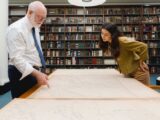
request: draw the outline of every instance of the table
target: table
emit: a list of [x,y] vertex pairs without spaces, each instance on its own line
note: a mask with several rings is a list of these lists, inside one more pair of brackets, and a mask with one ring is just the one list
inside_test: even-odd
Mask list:
[[160,98],[160,94],[154,90],[149,88],[143,84],[136,80],[132,78],[127,78],[125,77],[116,70],[114,69],[63,69],[59,69],[50,75],[50,78],[49,83],[51,87],[47,89],[47,86],[42,86],[36,90],[33,94],[29,96],[29,98],[36,99],[47,99],[57,98],[74,99],[126,99],[153,98]]
[[160,94],[136,80],[131,78],[127,78],[114,69],[58,69],[49,76],[49,80],[50,88],[47,88],[47,86],[36,86],[25,94],[21,96],[21,98],[14,99],[10,103],[0,110],[0,120],[62,120],[159,120],[160,118],[159,110],[160,106]]
[[57,100],[45,99],[47,100],[41,99],[15,99],[9,104],[1,110],[0,111],[0,119],[3,120],[159,120],[160,118],[159,110],[160,106],[160,100]]

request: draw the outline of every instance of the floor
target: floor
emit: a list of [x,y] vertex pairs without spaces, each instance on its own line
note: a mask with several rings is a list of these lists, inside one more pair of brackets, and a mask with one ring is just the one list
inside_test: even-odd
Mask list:
[[0,108],[1,108],[11,101],[12,97],[11,99],[11,92],[10,91],[2,95],[0,95]]
[[[11,99],[11,92],[10,91],[2,95],[0,95],[0,108],[1,108],[11,101],[12,97]],[[152,85],[156,85],[156,77],[157,79],[158,75],[153,74],[155,75],[151,75],[151,83]],[[160,90],[158,91],[159,93],[160,91]]]

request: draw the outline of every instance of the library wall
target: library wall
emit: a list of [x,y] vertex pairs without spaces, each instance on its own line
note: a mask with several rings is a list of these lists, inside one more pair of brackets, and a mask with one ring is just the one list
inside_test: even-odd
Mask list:
[[[149,58],[147,62],[149,65],[151,73],[160,73],[159,63],[160,55],[159,48],[160,50],[160,37],[159,33],[160,27],[159,23],[160,17],[160,6],[156,5],[151,6],[135,5],[117,5],[119,6],[113,5],[109,5],[94,7],[87,8],[83,8],[71,6],[61,6],[47,5],[48,14],[47,18],[41,29],[41,42],[47,65],[47,69],[46,72],[49,73],[56,68],[106,68],[110,67],[113,68],[117,67],[116,63],[113,58],[110,52],[104,54],[102,50],[98,46],[98,42],[100,35],[100,30],[102,23],[107,22],[112,22],[118,25],[118,27],[125,35],[137,40],[144,42],[148,44]],[[9,10],[10,18],[9,22],[11,23],[25,15],[26,8],[19,7],[15,6],[10,6],[10,12]]]

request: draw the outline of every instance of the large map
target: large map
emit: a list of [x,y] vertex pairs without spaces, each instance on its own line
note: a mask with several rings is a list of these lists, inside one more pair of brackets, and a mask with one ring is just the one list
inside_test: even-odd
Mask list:
[[29,98],[64,98],[68,99],[72,98],[77,99],[93,99],[91,98],[98,99],[117,99],[144,98],[152,98],[159,97],[160,99],[160,94],[153,90],[147,87],[138,81],[134,79],[125,77],[116,70],[114,69],[63,69],[59,69],[54,72],[50,77],[49,83],[50,85],[50,89],[45,86],[40,87],[37,91],[32,94]]
[[1,110],[0,111],[0,120],[160,120],[159,107],[160,109],[160,100],[45,100],[39,99],[41,100],[35,99],[37,100],[29,99],[30,100],[22,99],[15,99],[7,106]]
[[160,109],[160,94],[146,86],[134,79],[125,77],[114,69],[58,69],[49,76],[49,80],[50,88],[47,88],[47,86],[43,86],[38,89],[26,99],[15,99],[3,108],[0,111],[0,120],[160,120],[159,107]]

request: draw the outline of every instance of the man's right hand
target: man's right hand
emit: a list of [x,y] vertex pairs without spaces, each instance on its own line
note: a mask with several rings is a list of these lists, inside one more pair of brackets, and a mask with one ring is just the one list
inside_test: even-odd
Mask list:
[[49,87],[48,80],[48,76],[45,74],[35,69],[32,73],[32,74],[36,79],[39,85],[47,85],[47,87]]

